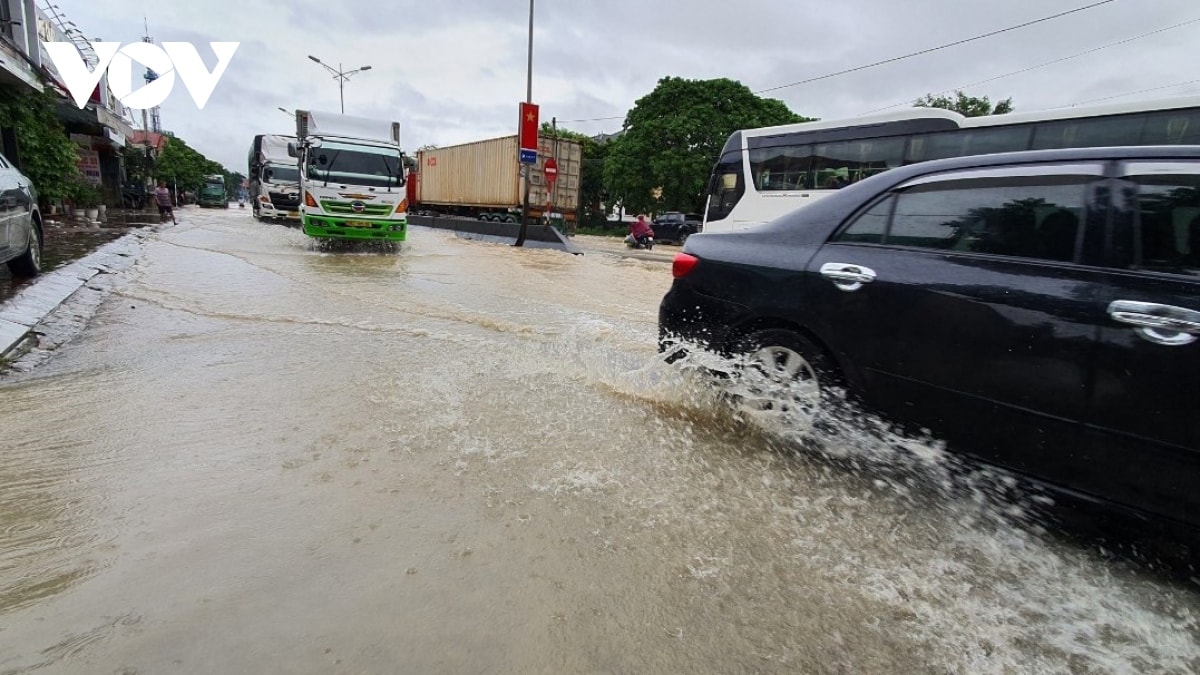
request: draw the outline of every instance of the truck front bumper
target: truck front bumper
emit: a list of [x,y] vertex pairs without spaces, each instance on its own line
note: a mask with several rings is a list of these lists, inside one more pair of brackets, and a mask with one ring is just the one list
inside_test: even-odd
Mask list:
[[407,219],[386,220],[305,215],[303,217],[303,230],[306,235],[321,238],[365,240],[403,241],[407,238]]

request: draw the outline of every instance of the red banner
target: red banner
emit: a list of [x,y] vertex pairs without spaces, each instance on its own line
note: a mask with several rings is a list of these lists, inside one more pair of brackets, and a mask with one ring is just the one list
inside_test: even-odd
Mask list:
[[523,150],[531,150],[536,152],[538,148],[538,130],[539,128],[538,117],[539,110],[538,105],[530,103],[520,103],[519,148]]

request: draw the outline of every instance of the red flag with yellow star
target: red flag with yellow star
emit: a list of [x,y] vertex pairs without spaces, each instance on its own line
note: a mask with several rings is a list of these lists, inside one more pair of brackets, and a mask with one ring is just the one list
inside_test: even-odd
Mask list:
[[539,109],[536,104],[528,103],[521,103],[520,105],[519,148],[523,150],[531,150],[536,152],[538,148],[538,134],[539,126],[538,117]]

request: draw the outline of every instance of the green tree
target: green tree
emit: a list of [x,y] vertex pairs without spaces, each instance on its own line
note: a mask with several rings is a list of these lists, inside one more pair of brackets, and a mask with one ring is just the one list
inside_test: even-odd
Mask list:
[[18,161],[21,171],[31,180],[40,200],[44,203],[55,202],[69,196],[80,174],[77,165],[79,156],[65,129],[54,115],[55,95],[48,89],[38,93],[19,92],[9,86],[0,89],[0,126],[15,128],[20,157],[11,159]]
[[702,208],[707,180],[725,142],[734,130],[808,121],[778,100],[757,97],[747,86],[729,79],[691,80],[675,77],[662,78],[653,91],[637,101],[626,117],[623,134],[611,143],[604,164],[604,182],[612,198],[620,200],[628,210],[640,212],[667,210],[697,212]]
[[987,96],[977,97],[967,96],[963,91],[956,91],[953,98],[943,95],[936,96],[928,94],[917,101],[914,107],[923,107],[944,109],[954,111],[967,117],[973,117],[1006,114],[1015,111],[1011,97],[998,102],[994,106]]
[[229,174],[221,164],[210,160],[189,146],[179,137],[168,137],[155,165],[155,179],[164,180],[171,186],[177,186],[180,191],[189,190],[197,190],[203,185],[205,177],[209,175],[225,175],[227,184]]

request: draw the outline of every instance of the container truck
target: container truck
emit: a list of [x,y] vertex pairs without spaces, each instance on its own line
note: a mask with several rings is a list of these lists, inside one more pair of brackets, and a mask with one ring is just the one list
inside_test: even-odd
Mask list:
[[298,160],[300,191],[300,212],[304,234],[317,238],[334,239],[401,241],[406,239],[408,202],[406,197],[404,164],[400,143],[400,122],[381,121],[323,112],[296,110],[297,140],[288,144],[288,154]]
[[296,159],[288,154],[288,144],[296,141],[297,137],[274,134],[261,134],[254,136],[248,159],[248,193],[254,217],[261,220],[279,220],[292,224],[300,224],[299,206],[300,202],[299,170]]
[[[413,210],[439,215],[466,217],[488,221],[519,222],[523,208],[524,192],[518,159],[518,136],[504,137],[418,152],[416,174],[410,176],[409,197]],[[541,137],[539,141],[538,159],[530,171],[530,214],[532,218],[549,220],[552,224],[575,223],[579,207],[582,146],[576,141]],[[557,165],[557,179],[552,186],[546,179],[545,162],[553,156]]]
[[198,205],[203,208],[211,207],[220,208],[228,208],[228,196],[224,176],[219,174],[205,176],[204,182],[199,191],[197,199]]

